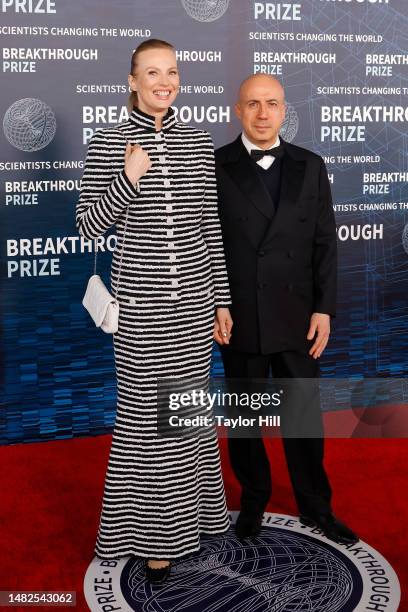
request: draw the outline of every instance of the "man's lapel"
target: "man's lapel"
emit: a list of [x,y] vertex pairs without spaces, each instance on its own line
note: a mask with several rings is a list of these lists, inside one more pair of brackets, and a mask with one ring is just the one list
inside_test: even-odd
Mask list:
[[280,203],[292,205],[296,205],[299,196],[302,188],[304,180],[306,161],[294,158],[289,144],[281,138],[281,141],[285,149],[285,154],[282,159],[281,183],[280,194]]
[[285,141],[280,137],[281,142],[285,149],[285,154],[282,158],[280,196],[277,211],[270,223],[262,241],[262,247],[266,247],[268,242],[272,239],[276,230],[281,226],[291,222],[291,216],[295,209],[304,182],[306,162],[300,159],[296,159],[292,154],[292,152]]
[[228,158],[224,163],[224,169],[238,186],[244,194],[247,200],[256,207],[258,211],[268,219],[271,220],[274,215],[274,206],[268,190],[259,176],[253,163],[249,156],[247,151],[242,142],[240,135],[232,144]]

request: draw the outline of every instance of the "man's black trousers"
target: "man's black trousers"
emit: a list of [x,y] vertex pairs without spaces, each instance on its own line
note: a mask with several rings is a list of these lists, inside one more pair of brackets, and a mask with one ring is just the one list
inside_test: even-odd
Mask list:
[[[323,435],[299,438],[287,436],[283,433],[282,438],[291,482],[300,514],[312,517],[317,514],[325,514],[331,511],[331,488],[323,464],[323,456],[324,444]],[[229,434],[228,443],[231,464],[235,474],[242,487],[241,500],[241,509],[251,514],[262,513],[271,496],[272,486],[270,466],[262,437],[236,437]],[[222,346],[221,351],[226,379],[267,379],[271,371],[274,378],[316,379],[319,375],[318,362],[308,355],[294,351],[287,351],[264,355],[240,352],[229,346]],[[300,411],[307,410],[313,421],[321,425],[320,402],[305,402]],[[284,433],[288,429],[288,421],[291,417],[290,410],[286,415],[283,401],[281,415],[281,428]]]

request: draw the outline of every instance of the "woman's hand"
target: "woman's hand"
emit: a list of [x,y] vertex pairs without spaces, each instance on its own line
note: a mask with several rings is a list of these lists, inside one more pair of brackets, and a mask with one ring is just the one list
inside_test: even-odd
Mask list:
[[217,343],[222,344],[229,344],[233,322],[228,308],[221,307],[216,309],[216,312],[214,324],[214,331],[213,336]]
[[152,163],[147,153],[138,144],[132,145],[127,141],[125,152],[125,172],[131,183],[135,186],[139,180],[151,167]]

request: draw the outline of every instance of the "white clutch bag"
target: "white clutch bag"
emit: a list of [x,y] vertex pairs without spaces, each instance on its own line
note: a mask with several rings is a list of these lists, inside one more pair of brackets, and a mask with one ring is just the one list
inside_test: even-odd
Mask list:
[[118,331],[119,313],[119,303],[109,292],[99,275],[93,274],[89,279],[84,297],[82,303],[92,318],[96,326],[101,328],[106,333],[115,333]]

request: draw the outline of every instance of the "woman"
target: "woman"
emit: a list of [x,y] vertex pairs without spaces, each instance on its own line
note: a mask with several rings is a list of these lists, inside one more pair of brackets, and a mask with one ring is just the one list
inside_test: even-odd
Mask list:
[[229,527],[215,431],[207,438],[165,438],[157,436],[157,378],[201,378],[209,375],[213,335],[219,343],[228,343],[232,324],[228,309],[230,298],[217,208],[213,145],[209,133],[177,122],[172,106],[178,92],[179,82],[175,51],[169,43],[152,39],[141,44],[133,54],[128,80],[131,90],[129,119],[115,127],[97,131],[90,140],[76,213],[77,229],[86,238],[96,238],[115,223],[119,242],[113,256],[111,280],[120,304],[119,329],[113,337],[118,388],[117,413],[106,477],[101,516],[95,551],[98,556],[107,559],[133,555],[145,557],[147,578],[156,582],[164,580],[170,573],[170,560],[200,549],[199,533],[221,533]]

